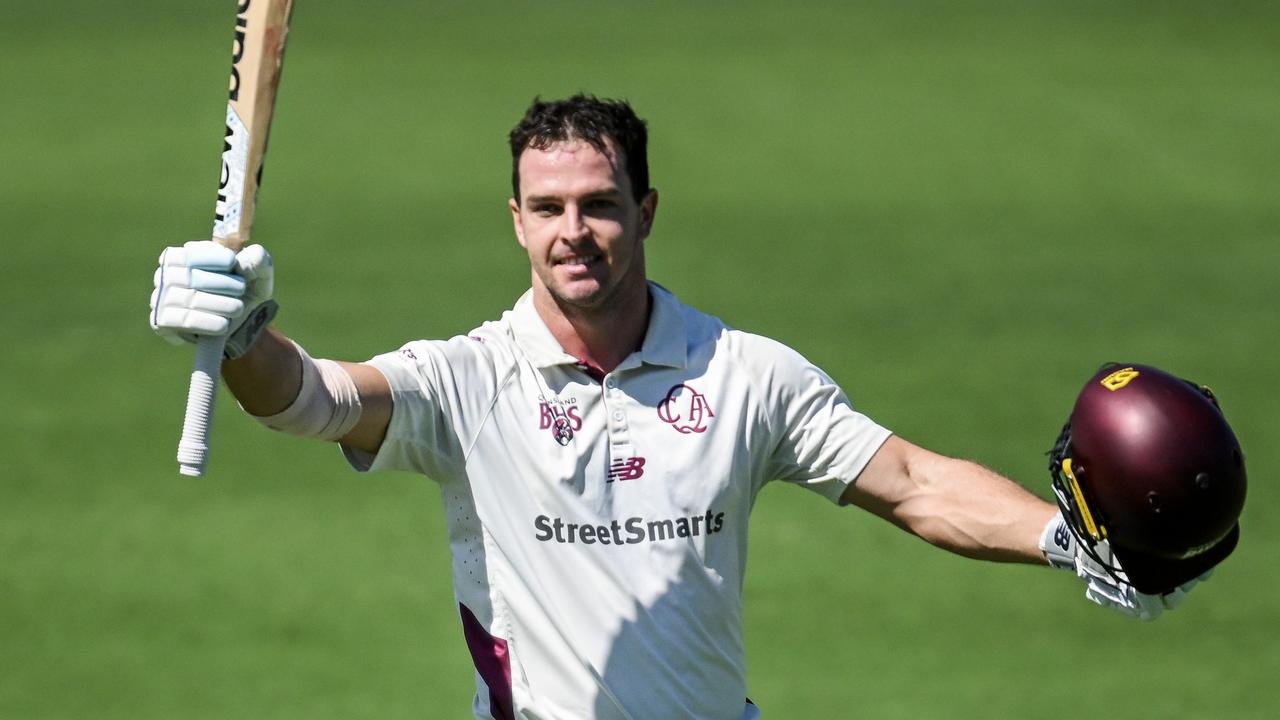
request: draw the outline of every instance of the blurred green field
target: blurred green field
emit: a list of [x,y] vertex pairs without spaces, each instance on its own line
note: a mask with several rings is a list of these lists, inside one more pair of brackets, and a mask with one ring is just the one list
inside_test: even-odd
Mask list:
[[[1036,568],[984,565],[944,555],[855,510],[840,510],[793,488],[767,488],[756,508],[746,604],[751,694],[770,718],[1273,717],[1280,704],[1280,587],[1275,562],[1280,378],[1280,10],[1272,3],[1001,2],[841,3],[383,2],[363,4],[298,1],[256,231],[278,260],[279,325],[319,356],[361,359],[412,338],[458,334],[508,307],[528,281],[504,205],[510,186],[505,134],[531,98],[583,91],[630,98],[650,123],[653,179],[663,195],[649,254],[651,274],[691,303],[795,346],[837,378],[860,408],[913,442],[989,464],[1047,496],[1045,456],[1082,382],[1105,360],[1152,363],[1214,385],[1244,445],[1252,478],[1240,549],[1183,609],[1149,625],[1089,605],[1072,577]],[[356,476],[330,447],[267,433],[221,396],[210,477],[180,479],[173,461],[191,355],[154,338],[144,321],[154,259],[163,245],[207,235],[213,207],[233,4],[229,2],[8,3],[1,29],[0,226],[5,234],[0,493],[0,718],[468,718],[473,682],[450,588],[439,498],[431,482],[406,475]]]

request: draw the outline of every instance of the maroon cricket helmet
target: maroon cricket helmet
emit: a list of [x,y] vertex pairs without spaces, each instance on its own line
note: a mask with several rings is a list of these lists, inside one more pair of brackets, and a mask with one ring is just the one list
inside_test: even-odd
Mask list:
[[1101,540],[1107,541],[1119,566],[1137,590],[1152,594],[1168,592],[1214,567],[1232,552],[1240,538],[1238,520],[1246,497],[1246,475],[1243,452],[1210,390],[1147,365],[1107,364],[1092,377],[1078,395],[1070,420],[1051,453],[1053,485],[1064,514],[1089,551]]

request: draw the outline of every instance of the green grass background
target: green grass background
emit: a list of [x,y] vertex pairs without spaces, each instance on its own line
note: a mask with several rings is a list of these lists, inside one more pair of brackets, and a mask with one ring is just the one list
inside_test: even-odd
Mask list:
[[[1036,568],[985,565],[944,555],[868,516],[784,487],[766,489],[754,515],[746,616],[751,692],[770,718],[1272,717],[1280,702],[1275,518],[1280,339],[1280,12],[1273,3],[997,2],[657,2],[298,2],[256,230],[278,260],[279,325],[319,356],[360,359],[413,338],[460,333],[509,306],[528,280],[504,207],[510,180],[505,134],[531,98],[584,90],[631,99],[650,123],[653,178],[663,197],[649,253],[652,276],[735,325],[786,340],[837,377],[860,408],[909,439],[943,452],[981,460],[1047,496],[1044,456],[1083,381],[1105,360],[1153,363],[1215,387],[1247,452],[1251,483],[1240,549],[1182,609],[1148,625],[1091,606],[1073,577]],[[471,672],[451,595],[439,499],[431,482],[407,475],[355,476],[331,447],[267,433],[221,396],[210,477],[179,478],[173,459],[191,355],[154,338],[144,321],[154,259],[163,246],[209,232],[234,4],[225,1],[68,3],[6,3],[0,29],[0,230],[0,334],[0,718],[469,718]]]

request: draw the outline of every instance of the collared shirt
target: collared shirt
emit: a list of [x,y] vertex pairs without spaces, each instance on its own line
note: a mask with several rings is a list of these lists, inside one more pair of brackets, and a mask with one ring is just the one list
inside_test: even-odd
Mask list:
[[788,347],[769,339],[737,330],[682,303],[661,286],[651,283],[652,310],[642,347],[599,381],[561,347],[535,311],[529,292],[509,311],[466,336],[440,341],[417,341],[370,360],[389,380],[395,406],[383,444],[373,458],[347,449],[348,460],[359,470],[399,469],[423,473],[440,483],[447,516],[454,588],[477,675],[476,717],[558,720],[672,718],[735,720],[756,715],[748,704],[741,624],[749,513],[760,489],[773,479],[799,484],[835,502],[891,433],[855,410],[833,380]]

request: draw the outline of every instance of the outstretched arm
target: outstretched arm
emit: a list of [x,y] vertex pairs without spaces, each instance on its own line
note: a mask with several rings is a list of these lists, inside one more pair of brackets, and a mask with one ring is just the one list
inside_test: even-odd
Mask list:
[[867,510],[939,547],[964,556],[993,561],[1044,564],[1046,560],[1039,543],[1042,532],[1056,511],[1055,506],[1039,498],[1016,483],[974,463],[942,456],[894,436],[888,439],[842,496],[843,500]]
[[[1086,585],[1086,597],[1097,604],[1146,620],[1156,619],[1164,610],[1175,608],[1206,574],[1160,596],[1140,593],[1122,576],[1107,571],[1089,557],[1055,506],[1039,498],[1012,481],[974,463],[941,456],[894,436],[885,442],[852,485],[842,494],[842,500],[867,510],[941,548],[969,557],[993,561],[1045,564],[1074,572]],[[1105,549],[1113,565],[1119,566]]]

